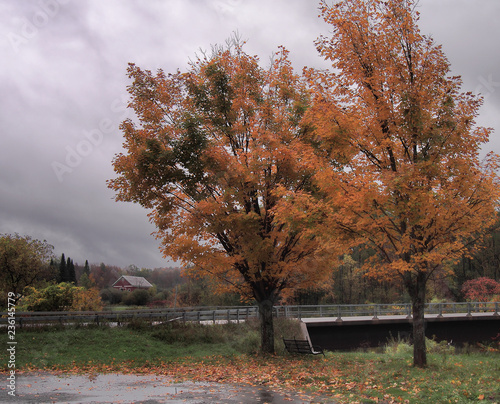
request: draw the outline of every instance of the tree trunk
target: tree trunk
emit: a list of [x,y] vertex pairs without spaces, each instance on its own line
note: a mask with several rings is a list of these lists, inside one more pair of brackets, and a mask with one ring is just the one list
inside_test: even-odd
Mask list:
[[425,336],[425,325],[424,312],[426,281],[426,273],[419,271],[416,276],[415,282],[409,289],[412,302],[413,324],[413,341],[414,351],[413,364],[417,367],[425,367],[427,364]]
[[266,354],[275,354],[274,337],[273,307],[273,302],[269,300],[265,300],[262,302],[258,302],[261,330],[261,353]]

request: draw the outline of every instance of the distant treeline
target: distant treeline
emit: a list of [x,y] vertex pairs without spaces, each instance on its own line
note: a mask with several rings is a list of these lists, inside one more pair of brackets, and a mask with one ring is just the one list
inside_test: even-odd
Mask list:
[[[178,267],[170,267],[150,269],[131,265],[125,268],[103,264],[89,264],[87,260],[82,266],[63,254],[60,259],[51,261],[51,273],[55,275],[56,282],[72,282],[79,286],[94,287],[100,290],[105,303],[134,305],[138,304],[183,306],[242,304],[241,298],[238,294],[232,293],[221,295],[216,294],[212,279],[192,279],[182,276],[182,269]],[[298,291],[285,302],[289,304],[351,304],[408,302],[409,300],[399,279],[381,281],[367,277],[361,267],[374,252],[368,249],[357,248],[344,256],[342,266],[332,270],[330,281],[317,287]],[[454,265],[454,276],[450,276],[444,268],[434,274],[428,285],[428,301],[464,301],[462,287],[466,281],[483,277],[500,281],[500,231],[496,228],[484,242],[484,248],[471,257],[463,257],[461,261]],[[138,291],[134,293],[112,290],[111,285],[122,275],[142,276],[155,286],[147,294]]]

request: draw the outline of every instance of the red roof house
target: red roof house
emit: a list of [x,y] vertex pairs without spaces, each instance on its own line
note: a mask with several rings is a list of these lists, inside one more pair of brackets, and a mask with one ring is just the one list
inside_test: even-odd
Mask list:
[[125,291],[132,291],[138,289],[148,289],[154,285],[148,282],[145,278],[141,277],[133,276],[128,276],[124,275],[119,278],[112,286],[114,288]]

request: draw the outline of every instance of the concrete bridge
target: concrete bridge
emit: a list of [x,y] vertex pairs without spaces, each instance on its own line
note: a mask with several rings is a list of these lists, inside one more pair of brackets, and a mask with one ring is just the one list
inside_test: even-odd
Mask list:
[[[409,311],[405,314],[377,314],[377,310],[383,312],[382,307],[377,305],[372,315],[367,315],[320,317],[314,317],[300,316],[312,343],[328,350],[352,350],[362,348],[371,348],[385,345],[389,339],[398,337],[411,339],[413,320]],[[425,333],[428,338],[434,338],[438,341],[445,340],[459,347],[469,344],[482,343],[491,343],[500,339],[500,327],[499,302],[489,303],[447,304],[427,305],[425,319]]]
[[[411,304],[370,304],[368,305],[330,305],[274,306],[274,316],[301,319],[305,330],[313,343],[329,350],[346,350],[384,345],[391,336],[397,338],[398,334],[403,337],[410,337],[412,327]],[[0,313],[0,328],[14,321],[17,327],[32,326],[39,324],[57,324],[62,325],[95,323],[100,324],[121,325],[136,319],[150,322],[187,321],[203,323],[238,322],[258,317],[258,310],[256,306],[216,307],[151,308],[139,310],[91,312],[16,312],[13,320],[7,312]],[[435,335],[437,339],[451,341],[457,345],[479,342],[491,342],[500,332],[500,302],[469,302],[465,303],[443,303],[429,304],[425,305],[426,335],[431,338]]]

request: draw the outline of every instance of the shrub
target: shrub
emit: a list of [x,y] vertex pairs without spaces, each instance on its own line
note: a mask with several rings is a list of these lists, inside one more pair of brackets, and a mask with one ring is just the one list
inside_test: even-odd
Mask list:
[[132,294],[132,292],[128,291],[124,291],[122,295],[122,298],[121,303],[126,304],[124,305],[130,306],[135,305],[135,300]]
[[149,302],[151,297],[147,290],[141,289],[137,289],[132,292],[133,297],[135,301],[135,304],[139,306],[145,306]]
[[255,354],[259,352],[261,340],[260,342],[260,334],[257,329],[255,329],[246,333],[242,338],[233,341],[232,345],[234,349],[242,353],[249,354]]
[[168,344],[179,344],[183,346],[201,344],[225,344],[229,347],[237,352],[251,354],[259,352],[260,343],[259,322],[249,321],[244,323],[212,324],[206,324],[206,325],[194,323],[171,322],[155,327],[151,333],[151,336],[156,339]]
[[29,311],[90,311],[102,309],[102,302],[99,296],[99,292],[95,289],[91,289],[87,290],[82,287],[77,287],[73,284],[63,282],[38,290],[32,287],[25,288],[26,295],[19,301],[19,309]]
[[426,344],[427,352],[431,353],[444,354],[451,354],[455,353],[455,347],[448,343],[447,341],[443,340],[439,342],[437,342],[434,338],[432,339],[426,339]]
[[151,297],[147,290],[141,289],[137,289],[131,292],[124,292],[122,299],[122,303],[129,306],[143,306],[147,305]]
[[102,290],[100,295],[102,300],[109,303],[110,304],[118,304],[122,302],[122,300],[124,292],[114,288],[110,288]]
[[391,335],[389,339],[387,344],[384,349],[385,353],[390,355],[399,357],[402,356],[407,356],[413,354],[413,347],[410,343],[408,339],[404,338],[403,339],[399,333],[396,338]]
[[82,287],[78,288],[74,288],[73,293],[73,300],[70,311],[98,311],[102,310],[103,305],[99,295],[99,290],[95,288],[87,289]]
[[[413,355],[413,347],[408,340],[403,338],[398,334],[398,338],[394,338],[391,334],[387,344],[384,349],[385,353],[391,356],[400,357],[407,357]],[[431,353],[443,355],[444,359],[447,355],[451,355],[455,353],[455,347],[451,345],[446,341],[437,342],[434,337],[433,339],[426,338],[426,349],[428,353]]]
[[496,297],[494,296],[500,295],[500,283],[493,279],[485,277],[481,277],[479,278],[470,280],[464,283],[462,287],[462,292],[466,299],[473,301],[486,302],[491,301]]

